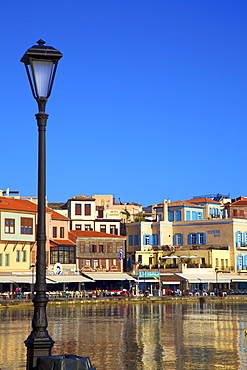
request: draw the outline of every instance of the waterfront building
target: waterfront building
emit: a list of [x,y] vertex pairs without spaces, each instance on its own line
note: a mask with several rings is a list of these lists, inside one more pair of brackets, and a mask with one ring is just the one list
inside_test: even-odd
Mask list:
[[126,237],[118,235],[110,234],[89,230],[90,231],[71,230],[69,234],[70,239],[76,243],[76,254],[77,270],[84,272],[123,272],[123,261],[125,257],[125,249]]
[[150,268],[155,265],[161,264],[162,257],[171,257],[170,261],[166,260],[165,266],[174,265],[174,260],[182,255],[188,255],[185,251],[194,256],[191,260],[189,255],[190,265],[195,264],[213,269],[217,268],[222,271],[243,272],[247,270],[247,222],[245,218],[239,218],[229,217],[228,206],[222,205],[222,203],[208,198],[200,198],[187,201],[170,202],[166,200],[157,206],[155,218],[151,221],[147,221],[132,223],[126,225],[127,235],[127,255],[130,269],[141,264]]
[[84,195],[79,195],[69,199],[63,204],[49,203],[49,206],[58,212],[65,214],[69,218],[70,222],[70,230],[83,231],[97,231],[116,235],[120,235],[121,225],[121,217],[106,217],[108,216],[104,207],[97,206],[95,198]]

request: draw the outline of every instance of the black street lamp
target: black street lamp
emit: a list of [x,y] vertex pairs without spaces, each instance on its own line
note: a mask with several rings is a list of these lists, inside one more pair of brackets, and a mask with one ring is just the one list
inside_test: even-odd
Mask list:
[[33,298],[34,292],[34,270],[35,266],[33,263],[30,267],[30,268],[32,272],[32,281],[31,292]]
[[25,342],[27,349],[27,365],[26,369],[30,370],[35,368],[38,357],[51,356],[51,352],[54,342],[48,333],[47,329],[48,323],[46,313],[46,307],[48,302],[46,281],[46,200],[46,146],[45,135],[48,116],[45,112],[46,103],[51,93],[58,62],[63,55],[57,50],[49,46],[45,46],[44,40],[39,40],[36,45],[27,50],[21,60],[25,65],[32,92],[32,93],[38,104],[39,113],[35,115],[37,120],[39,134],[38,147],[38,212],[37,235],[36,282],[34,287],[35,295],[33,299],[34,307],[34,312],[32,322],[32,330]]

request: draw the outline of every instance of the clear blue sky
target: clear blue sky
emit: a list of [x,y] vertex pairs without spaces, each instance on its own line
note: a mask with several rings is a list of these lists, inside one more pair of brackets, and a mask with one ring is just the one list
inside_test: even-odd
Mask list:
[[25,51],[41,38],[64,54],[59,65],[52,93],[46,110],[49,115],[47,130],[47,196],[49,202],[65,202],[68,198],[81,194],[113,194],[123,202],[136,202],[145,206],[170,197],[171,201],[189,199],[194,195],[217,193],[230,194],[232,198],[242,195],[247,196],[246,146],[247,122],[247,0],[56,0],[1,1],[0,10],[1,56],[1,104],[0,114],[1,130],[1,166],[0,189],[19,190],[22,196],[37,195],[37,127],[35,117],[37,105],[31,94],[23,64],[19,61]]

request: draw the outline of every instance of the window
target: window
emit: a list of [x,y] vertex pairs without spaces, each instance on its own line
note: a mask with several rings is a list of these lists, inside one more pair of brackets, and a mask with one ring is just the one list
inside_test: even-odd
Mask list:
[[243,235],[243,243],[246,247],[247,245],[247,232],[244,232]]
[[27,261],[26,256],[26,251],[24,250],[22,254],[22,262],[26,262]]
[[129,235],[129,246],[133,246],[133,235]]
[[85,204],[84,208],[85,212],[85,216],[91,216],[91,204]]
[[144,240],[144,245],[150,245],[150,235],[145,235],[143,236]]
[[20,250],[16,250],[16,262],[20,262]]
[[197,234],[193,233],[191,235],[191,244],[196,244],[197,239],[196,241],[196,235]]
[[75,230],[81,230],[82,228],[83,227],[79,224],[76,224],[75,226]]
[[192,211],[192,220],[197,220],[198,218],[197,212],[196,211]]
[[33,234],[33,219],[31,218],[27,218],[21,217],[21,234]]
[[203,218],[203,213],[202,212],[198,212],[198,220],[202,220]]
[[236,246],[237,248],[242,247],[242,232],[238,231],[236,233]]
[[60,238],[64,238],[64,227],[60,227]]
[[242,270],[243,268],[243,256],[242,255],[238,255],[236,256],[237,260],[237,270]]
[[176,221],[181,221],[181,211],[179,210],[180,211],[176,211]]
[[53,238],[57,238],[57,227],[53,227]]
[[202,244],[206,244],[206,234],[204,233],[192,233],[188,235],[188,243],[189,245]]
[[91,225],[88,224],[83,227],[85,227],[85,231],[90,231],[91,229]]
[[219,264],[218,259],[217,257],[215,261],[216,267],[219,267]]
[[99,245],[99,253],[103,253],[103,245]]
[[9,266],[9,254],[5,254],[5,266]]
[[168,214],[168,219],[170,222],[174,221],[174,212],[173,211],[169,211]]
[[96,252],[96,245],[92,245],[92,250],[91,248],[93,254],[94,253]]
[[70,264],[74,264],[76,260],[76,255],[75,246],[73,246],[59,245],[61,246],[51,247],[50,254],[50,261],[53,265],[55,263]]
[[5,233],[8,234],[14,234],[15,232],[15,220],[13,219],[5,219]]
[[82,213],[82,209],[81,204],[75,204],[75,215],[81,215]]
[[190,221],[190,211],[186,211],[186,221]]
[[110,225],[110,234],[111,234],[117,235],[117,233],[118,235],[117,230],[115,225]]
[[153,237],[153,245],[158,245],[159,243],[159,235],[158,234],[154,234]]
[[0,266],[2,266],[2,254],[0,254]]
[[135,235],[134,236],[134,244],[135,246],[139,245],[139,235],[137,234]]
[[106,225],[100,225],[100,232],[102,232],[106,233]]
[[239,210],[235,209],[233,211],[233,216],[238,216],[238,211]]
[[93,262],[93,266],[95,266],[92,268],[97,269],[98,263],[99,265],[98,260],[94,260]]
[[183,245],[183,234],[175,234],[174,237],[174,245]]
[[86,260],[85,263],[85,265],[90,267],[91,266],[90,261],[91,260]]
[[103,218],[104,216],[104,210],[98,210],[98,218]]
[[142,255],[139,255],[138,258],[137,264],[138,262],[138,264],[142,264]]
[[200,233],[198,234],[199,236],[199,244],[204,244],[204,233]]

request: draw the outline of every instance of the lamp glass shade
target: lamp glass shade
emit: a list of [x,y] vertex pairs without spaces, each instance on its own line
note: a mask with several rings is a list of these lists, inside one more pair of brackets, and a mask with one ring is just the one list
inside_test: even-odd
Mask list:
[[41,60],[31,59],[30,62],[35,93],[37,98],[48,98],[50,94],[51,86],[52,82],[53,66],[53,61],[49,60]]

